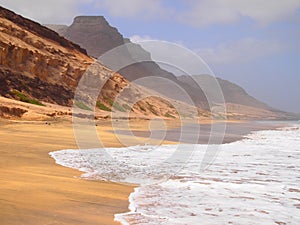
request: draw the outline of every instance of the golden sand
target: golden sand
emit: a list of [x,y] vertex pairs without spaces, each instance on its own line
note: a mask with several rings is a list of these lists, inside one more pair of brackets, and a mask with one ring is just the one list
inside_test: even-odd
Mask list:
[[[14,122],[0,121],[0,153],[1,157],[0,164],[0,224],[7,225],[11,225],[28,224],[33,225],[82,224],[103,224],[107,225],[112,224],[119,224],[114,221],[114,214],[128,211],[128,196],[133,190],[133,186],[129,186],[113,183],[79,179],[81,174],[79,171],[63,167],[56,164],[54,159],[49,156],[49,152],[65,149],[77,149],[71,122],[52,122],[50,126],[44,122]],[[122,145],[113,133],[110,121],[98,121],[97,131],[105,147],[121,147]],[[143,120],[130,121],[130,129],[145,131],[155,128],[156,124],[152,122]],[[171,128],[180,127],[180,123],[173,121],[166,121],[166,127]],[[139,143],[133,142],[127,144],[132,145],[152,142],[146,138],[138,138]],[[124,127],[124,121],[117,121],[118,128]],[[155,141],[155,144],[168,144],[173,143],[164,141],[162,143]],[[250,130],[245,124],[240,129]],[[259,125],[257,129],[266,129],[266,127]]]
[[[55,162],[48,154],[49,152],[63,149],[76,148],[71,123],[63,123],[48,125],[43,122],[37,123],[22,123],[0,124],[0,152],[1,156],[0,171],[0,223],[4,225],[29,224],[45,224],[49,225],[62,224],[118,224],[113,222],[114,214],[127,211],[128,203],[128,196],[134,187],[104,182],[83,180],[78,178],[80,174],[78,171],[66,168],[55,164]],[[107,133],[105,140],[118,145],[116,140],[113,141],[113,135]]]

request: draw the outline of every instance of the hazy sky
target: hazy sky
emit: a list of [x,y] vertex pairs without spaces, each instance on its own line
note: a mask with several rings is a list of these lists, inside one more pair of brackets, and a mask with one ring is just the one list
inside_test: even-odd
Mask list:
[[300,23],[300,0],[150,0],[48,0],[0,0],[0,5],[8,8],[24,16],[42,23],[70,24],[75,15],[104,15],[112,26],[117,27],[122,34],[135,40],[153,39],[169,41],[179,43],[196,52],[206,61],[218,77],[224,78],[241,85],[252,95],[274,107],[281,109],[300,113]]

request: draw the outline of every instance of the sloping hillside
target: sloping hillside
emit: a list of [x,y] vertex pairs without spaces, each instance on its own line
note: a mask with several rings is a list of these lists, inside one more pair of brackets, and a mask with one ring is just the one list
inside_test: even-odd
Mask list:
[[[206,91],[209,95],[213,97],[215,90],[211,87],[213,87],[214,81],[216,79],[219,84],[224,96],[224,98],[227,108],[227,117],[234,119],[276,119],[280,118],[284,119],[291,118],[291,114],[286,113],[275,109],[260,101],[251,96],[241,87],[229,81],[218,78],[213,77],[209,75],[196,75],[192,76],[179,76],[177,79],[188,84],[196,88],[200,86],[205,87]],[[217,99],[214,103],[218,104]]]
[[[207,91],[213,93],[214,91],[211,87],[213,86],[215,78],[218,82],[222,90],[225,100],[225,102],[239,104],[256,108],[266,109],[271,110],[272,108],[266,104],[258,100],[251,96],[241,87],[233,83],[223,79],[213,77],[209,75],[196,75],[192,76],[179,76],[178,79],[190,85],[195,87],[195,88],[199,86],[199,85],[207,87]],[[194,83],[196,79],[197,83]]]
[[[117,47],[130,42],[128,39],[124,39],[117,29],[109,25],[103,16],[80,16],[75,18],[71,26],[66,28],[59,25],[46,25],[50,28],[60,33],[61,35],[85,48],[90,56],[97,58],[113,48]],[[123,68],[118,72],[128,80],[133,81],[140,78],[147,77],[161,77],[173,82],[185,90],[189,95],[195,104],[196,106],[207,109],[208,107],[206,98],[202,90],[196,89],[176,79],[176,77],[171,73],[160,68],[159,65],[152,61],[149,53],[141,48],[139,45],[135,45],[138,53],[142,55],[145,60],[144,62],[138,62]],[[158,92],[170,98],[174,98],[174,93],[170,92],[170,90],[161,84],[146,82],[142,85],[150,89],[154,89]],[[122,57],[133,57],[129,53],[116,60],[122,60]],[[179,100],[184,101],[184,98]]]
[[[77,86],[80,79],[87,70],[96,61],[87,55],[85,50],[77,45],[60,36],[55,32],[37,23],[22,17],[6,9],[0,7],[0,95],[8,98],[17,100],[46,108],[49,103],[63,106],[72,107],[74,95]],[[139,105],[135,105],[132,111],[138,114],[144,114],[147,116],[161,116],[169,112],[176,115],[176,112],[170,108],[167,100],[161,100],[156,98],[144,99],[143,94],[147,92],[139,87],[128,89],[127,87],[130,83],[118,73],[114,73],[103,65],[97,63],[97,70],[94,75],[105,83],[98,98],[98,111],[103,111],[107,113],[112,110],[127,111],[131,109],[127,107],[113,107],[114,99],[122,92],[124,88],[127,88],[127,95],[136,96],[141,96]],[[7,101],[1,101],[0,116],[12,112],[5,105]],[[158,107],[155,111],[146,103],[147,101]],[[84,109],[89,108],[79,104]],[[17,116],[23,113],[16,113]],[[106,80],[106,76],[111,78]],[[14,104],[9,104],[10,108]]]
[[[65,37],[73,41],[86,49],[88,54],[96,58],[108,51],[114,48],[130,41],[121,35],[116,28],[110,26],[103,16],[81,16],[75,18],[73,24],[68,27],[60,25],[48,25],[50,28],[55,30]],[[260,101],[247,94],[242,88],[228,81],[217,79],[224,93],[225,99],[228,106],[227,110],[228,110],[230,117],[243,118],[266,119],[285,118],[286,114],[272,108]],[[143,55],[143,58],[149,59],[149,62],[137,63],[122,69],[119,72],[130,81],[145,77],[153,76],[162,77],[174,82],[184,89],[189,95],[196,105],[201,108],[208,109],[207,101],[202,89],[192,81],[189,77],[185,76],[177,77],[170,73],[160,68],[156,63],[152,62],[150,54],[138,45],[136,45],[137,52]],[[148,83],[142,84],[151,89],[154,87],[161,90],[166,96],[173,97],[174,95],[168,88],[164,88],[162,84],[150,82]],[[214,90],[210,90],[211,76],[201,76],[200,82],[206,87],[206,91],[213,93]],[[237,112],[240,108],[241,113]],[[241,109],[245,107],[245,111]]]

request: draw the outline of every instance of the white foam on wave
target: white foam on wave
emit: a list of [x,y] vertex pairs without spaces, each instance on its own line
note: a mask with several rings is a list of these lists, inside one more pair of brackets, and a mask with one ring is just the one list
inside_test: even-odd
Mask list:
[[[247,136],[244,140],[223,145],[214,163],[204,171],[199,174],[199,166],[206,149],[206,145],[198,145],[189,163],[185,164],[183,169],[170,179],[159,183],[138,187],[129,197],[130,203],[129,212],[115,215],[115,219],[123,224],[213,224],[239,224],[243,225],[254,224],[300,224],[300,134],[299,127],[272,131],[259,131]],[[176,146],[168,145],[159,147],[147,146],[148,150],[156,150],[150,155],[145,152],[141,161],[140,155],[125,148],[108,149],[111,155],[120,162],[117,167],[104,160],[103,153],[97,149],[80,151],[72,150],[66,150],[50,153],[55,158],[57,163],[69,167],[85,172],[83,178],[96,179],[106,179],[137,183],[154,174],[138,175],[143,170],[135,170],[135,167],[142,167],[149,163],[155,167],[157,161],[169,156],[176,150]],[[133,147],[142,151],[142,146]],[[157,174],[163,168],[157,168]]]

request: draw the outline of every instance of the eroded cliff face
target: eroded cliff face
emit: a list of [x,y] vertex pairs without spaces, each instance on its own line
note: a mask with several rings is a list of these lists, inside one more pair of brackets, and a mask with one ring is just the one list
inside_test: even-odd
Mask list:
[[103,16],[77,16],[74,20],[71,26],[64,30],[65,31],[60,31],[63,36],[77,44],[86,49],[89,55],[95,58],[97,58],[104,53],[120,45],[124,44],[123,38],[121,34],[117,30],[117,29],[110,26]]
[[58,82],[75,85],[77,78],[84,72],[86,68],[92,61],[89,57],[76,48],[70,47],[63,47],[60,43],[46,37],[37,35],[19,25],[14,23],[6,18],[0,17],[0,31],[1,35],[0,42],[0,64],[4,67],[21,72],[25,75],[38,77],[43,80],[49,82],[54,83]]
[[47,27],[42,26],[38,23],[28,19],[16,14],[13,12],[0,6],[0,17],[5,18],[13,23],[18,25],[18,26],[24,30],[28,30],[32,33],[38,36],[44,37],[50,40],[59,44],[60,46],[65,47],[69,49],[80,51],[82,53],[86,54],[86,50],[82,48],[78,45],[73,43],[66,39],[58,35],[57,34],[57,33],[52,30],[47,28]]
[[[124,39],[117,29],[109,25],[103,16],[80,16],[75,18],[72,25],[67,28],[61,29],[61,27],[56,25],[48,25],[52,28],[68,39],[78,44],[82,47],[86,49],[89,55],[96,58],[100,57],[108,51],[113,49],[126,43],[130,43],[130,40]],[[128,80],[133,81],[141,78],[152,77],[164,78],[169,81],[181,87],[190,97],[193,101],[195,105],[201,108],[208,109],[208,104],[205,96],[202,90],[196,89],[183,82],[177,80],[173,74],[159,67],[159,65],[152,61],[150,54],[139,46],[139,45],[131,43],[132,52],[137,55],[133,55],[130,53],[123,50],[121,55],[113,60],[122,62],[123,58],[131,58],[133,63],[125,68],[121,68],[118,72]],[[162,83],[145,82],[142,86],[154,90],[159,93],[170,98],[185,102],[188,100],[180,98],[179,99],[174,96],[174,93],[170,92],[168,87]],[[134,60],[136,58],[140,59],[144,59],[138,62]]]
[[[95,63],[94,59],[87,55],[84,49],[62,37],[57,33],[34,22],[17,15],[10,11],[0,7],[0,95],[5,97],[23,101],[24,102],[32,102],[42,106],[43,103],[51,103],[66,106],[72,106],[74,102],[74,94],[79,82],[84,74],[89,73],[91,68],[95,67],[96,69],[93,74],[94,78],[87,81],[90,82],[83,94],[83,99],[89,99],[89,93],[93,88],[97,91],[102,90],[96,100],[99,102],[98,110],[129,111],[149,116],[159,116],[167,114],[177,115],[175,109],[169,107],[170,103],[166,100],[143,97],[146,91],[139,87],[128,88],[130,82],[118,73],[115,73],[100,63]],[[125,88],[127,97],[119,102],[118,108],[113,108],[112,104],[116,98]],[[131,110],[126,103],[126,99],[137,97],[138,95],[141,100]],[[3,115],[11,113],[15,113],[15,109],[11,110],[4,105],[1,110]],[[79,17],[74,25],[79,24],[86,23],[85,19]],[[100,18],[103,23],[103,29],[109,25]],[[99,23],[99,18],[95,18],[95,23]],[[105,46],[107,49],[111,46]]]

